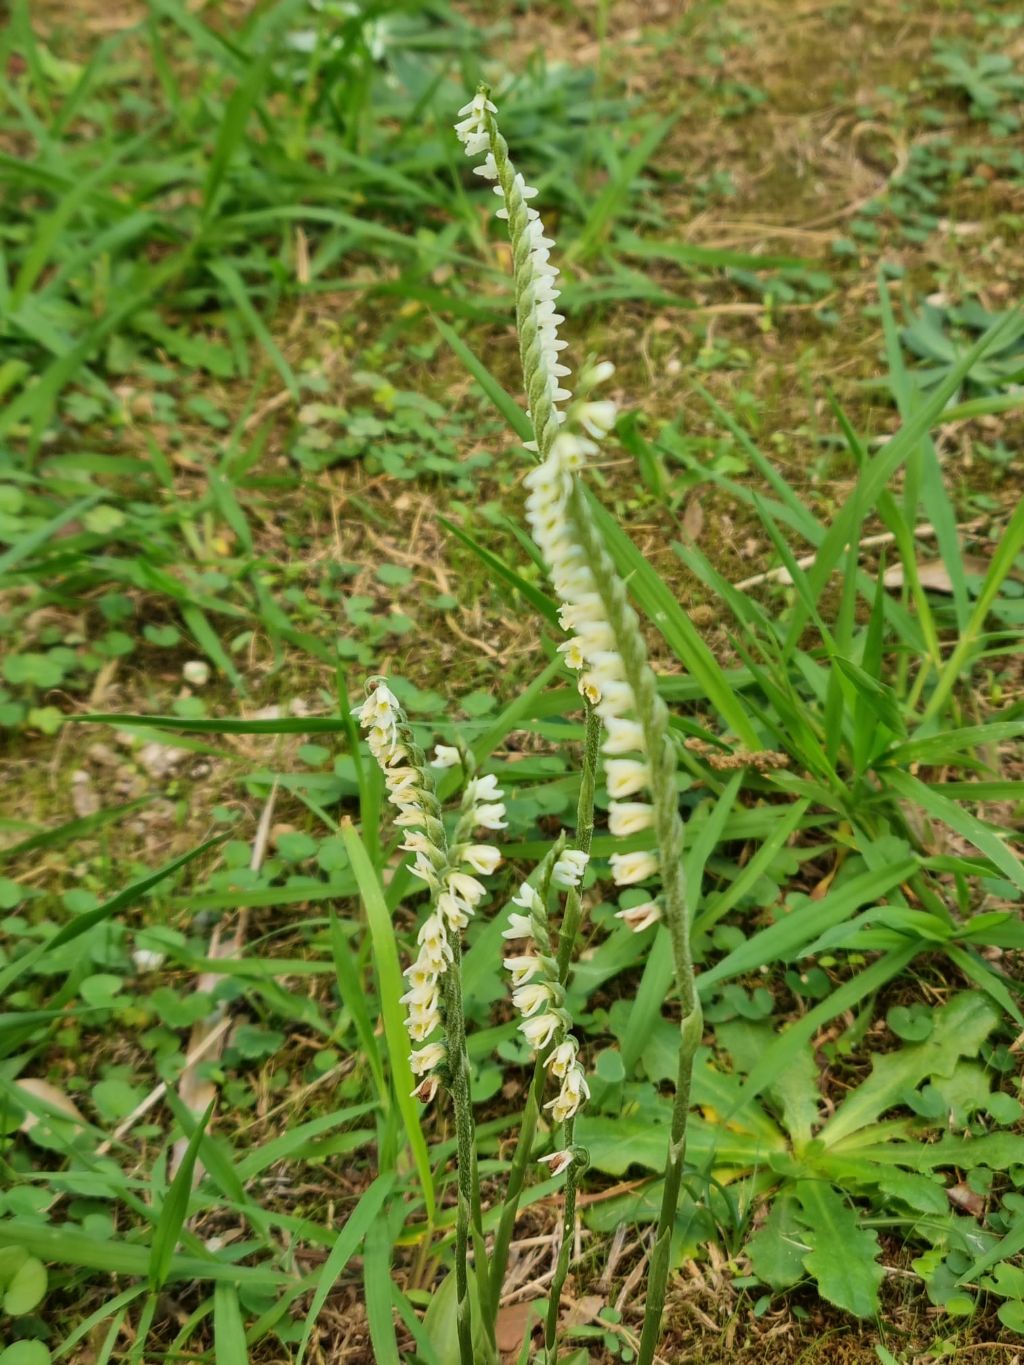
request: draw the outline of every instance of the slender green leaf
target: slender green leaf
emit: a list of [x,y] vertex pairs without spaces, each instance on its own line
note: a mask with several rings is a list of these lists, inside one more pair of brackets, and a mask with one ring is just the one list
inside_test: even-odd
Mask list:
[[154,1231],[151,1245],[148,1277],[151,1288],[155,1291],[162,1289],[168,1278],[172,1259],[187,1213],[192,1191],[193,1176],[200,1144],[216,1102],[214,1098],[199,1120],[188,1142],[183,1158],[164,1199]]
[[357,1253],[367,1233],[377,1218],[395,1179],[394,1173],[388,1172],[378,1176],[363,1194],[342,1227],[337,1239],[316,1279],[316,1288],[305,1320],[296,1358],[296,1365],[302,1365],[312,1331],[321,1310],[334,1285],[352,1257]]
[[386,1044],[397,1104],[403,1119],[429,1212],[433,1216],[435,1201],[432,1172],[420,1121],[418,1105],[412,1096],[414,1082],[408,1059],[410,1046],[400,1001],[403,991],[400,964],[393,926],[378,876],[367,854],[360,835],[349,820],[344,819],[341,826],[343,838],[366,912],[376,968]]

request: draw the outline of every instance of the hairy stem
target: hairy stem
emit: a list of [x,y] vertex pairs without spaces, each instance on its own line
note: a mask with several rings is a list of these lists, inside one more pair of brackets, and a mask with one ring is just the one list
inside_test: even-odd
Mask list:
[[683,827],[679,812],[676,780],[677,760],[669,732],[667,708],[657,692],[656,678],[648,662],[638,619],[627,599],[626,586],[616,570],[591,513],[583,486],[576,480],[568,503],[577,540],[584,548],[607,618],[613,628],[628,682],[634,695],[652,772],[651,791],[664,901],[664,918],[669,931],[676,985],[682,1006],[680,1045],[663,1198],[652,1256],[638,1365],[651,1365],[660,1330],[668,1277],[671,1241],[685,1159],[686,1135],[693,1064],[703,1028],[690,941],[692,909],[688,898],[683,865]]
[[[450,931],[448,935],[454,958],[444,978],[446,999],[445,1028],[447,1037],[451,1092],[456,1122],[458,1197],[457,1208],[455,1259],[458,1339],[461,1365],[475,1365],[472,1322],[472,1307],[469,1289],[469,1244],[471,1227],[475,1232],[481,1225],[478,1185],[475,1176],[475,1150],[469,1067],[461,986],[461,952],[457,931]],[[476,1267],[481,1283],[486,1275],[486,1265]],[[482,1310],[490,1295],[484,1295],[481,1301]],[[476,1246],[482,1247],[482,1231]]]
[[[576,1200],[581,1163],[574,1159],[567,1172],[564,1198],[561,1242],[550,1292],[545,1328],[545,1365],[557,1365],[557,1333],[561,1295],[567,1277],[575,1232]],[[565,1144],[567,1148],[572,1146],[574,1136],[575,1118],[569,1118],[565,1124]]]
[[[501,1215],[491,1254],[490,1288],[493,1301],[497,1304],[507,1265],[508,1252],[531,1154],[542,1102],[546,1073],[544,1064],[546,1053],[537,1057],[516,1145]],[[581,781],[577,812],[577,834],[575,846],[589,853],[593,830],[596,772],[601,721],[588,703],[586,710],[586,726]],[[577,887],[568,892],[559,938],[557,958],[559,982],[564,985],[568,977],[573,947],[578,930],[582,911],[582,899]]]

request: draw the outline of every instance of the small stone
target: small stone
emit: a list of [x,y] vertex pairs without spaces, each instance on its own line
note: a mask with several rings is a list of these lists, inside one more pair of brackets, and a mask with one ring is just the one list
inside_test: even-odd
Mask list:
[[187,755],[186,751],[153,741],[143,745],[138,754],[138,762],[153,779],[161,779],[170,775]]
[[183,665],[182,674],[185,682],[194,687],[203,687],[208,683],[211,671],[209,664],[202,660],[189,660]]

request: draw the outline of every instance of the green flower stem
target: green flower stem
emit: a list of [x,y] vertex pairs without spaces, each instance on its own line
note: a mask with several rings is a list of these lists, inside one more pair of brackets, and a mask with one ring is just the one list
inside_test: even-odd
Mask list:
[[[537,1057],[510,1170],[504,1203],[491,1254],[490,1288],[493,1304],[498,1303],[506,1269],[509,1248],[539,1120],[546,1076],[546,1053]],[[576,847],[588,853],[593,832],[596,773],[601,721],[588,703],[586,710],[586,726],[581,781],[577,812],[577,828]],[[559,982],[564,985],[567,981],[575,938],[578,932],[582,909],[582,900],[578,888],[571,888],[568,894],[560,932],[557,957]]]
[[[561,1294],[567,1277],[575,1231],[576,1203],[579,1177],[583,1164],[574,1157],[567,1171],[564,1197],[561,1244],[550,1291],[545,1329],[545,1339],[546,1365],[557,1365],[557,1339]],[[565,1146],[569,1149],[574,1143],[575,1117],[567,1120],[564,1126]]]
[[516,182],[516,173],[510,160],[507,142],[498,129],[493,115],[488,112],[486,118],[491,150],[498,173],[498,181],[503,193],[512,248],[517,333],[527,396],[540,458],[545,458],[560,428],[556,410],[548,392],[548,375],[541,361],[540,339],[533,312],[531,294],[532,275],[528,267],[531,248],[526,232],[528,218],[526,202]]
[[[477,1365],[474,1354],[471,1299],[469,1289],[469,1241],[472,1228],[478,1259],[483,1247],[482,1222],[476,1174],[474,1128],[470,1087],[470,1076],[461,987],[461,949],[457,931],[449,930],[448,938],[454,957],[443,979],[445,986],[445,1029],[447,1037],[450,1086],[456,1123],[458,1193],[455,1253],[457,1328],[461,1365]],[[487,1312],[490,1296],[483,1287],[487,1279],[487,1267],[485,1262],[476,1266],[482,1314],[489,1332],[493,1332],[492,1314]]]
[[683,862],[683,825],[679,814],[676,780],[677,760],[669,729],[667,707],[658,694],[655,675],[650,667],[638,619],[627,598],[627,590],[608,553],[592,515],[583,486],[576,479],[567,507],[577,542],[584,548],[608,621],[612,626],[628,682],[633,692],[652,774],[651,791],[663,893],[664,916],[670,935],[675,979],[682,1006],[680,1045],[663,1198],[652,1256],[638,1365],[651,1365],[659,1334],[666,1293],[672,1235],[686,1151],[686,1134],[693,1064],[703,1031],[703,1019],[697,992],[691,945],[692,908],[687,895]]

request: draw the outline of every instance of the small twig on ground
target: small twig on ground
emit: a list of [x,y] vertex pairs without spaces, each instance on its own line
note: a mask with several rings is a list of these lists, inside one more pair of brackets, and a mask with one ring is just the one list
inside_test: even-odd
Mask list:
[[[788,570],[784,565],[731,584],[736,590],[744,591],[767,582],[778,582],[789,585],[792,581]],[[884,532],[865,537],[858,542],[858,548],[865,549],[894,543],[895,537],[892,532]],[[914,528],[913,533],[914,538],[923,540],[935,538],[936,533],[935,528],[930,524],[926,523]],[[796,561],[799,568],[804,569],[813,565],[816,559],[816,552],[801,557]],[[961,524],[957,529],[970,530],[984,524],[984,519],[976,519],[970,522]]]

